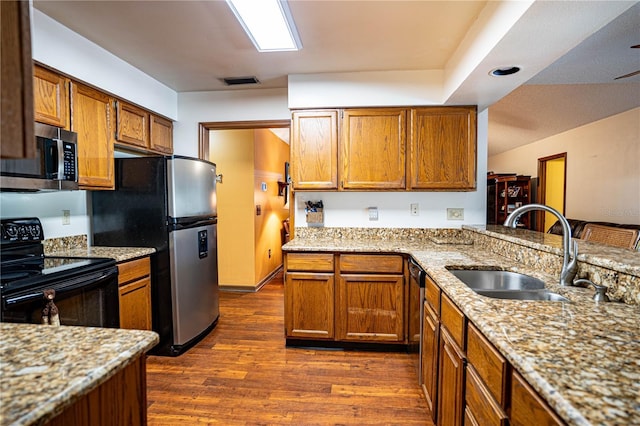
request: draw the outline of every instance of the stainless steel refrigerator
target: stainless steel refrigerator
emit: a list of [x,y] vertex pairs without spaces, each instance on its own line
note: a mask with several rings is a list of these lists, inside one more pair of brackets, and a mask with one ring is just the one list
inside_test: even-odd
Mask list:
[[103,246],[154,247],[156,252],[152,257],[152,317],[153,329],[160,334],[160,343],[150,352],[159,355],[177,356],[204,337],[217,323],[219,316],[217,249],[216,164],[192,158],[176,156],[122,158],[116,159],[116,191],[94,191],[91,195],[93,244]]

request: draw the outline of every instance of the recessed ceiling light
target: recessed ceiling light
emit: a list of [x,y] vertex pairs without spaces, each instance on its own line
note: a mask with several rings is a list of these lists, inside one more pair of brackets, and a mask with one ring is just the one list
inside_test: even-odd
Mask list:
[[226,0],[234,14],[253,43],[260,52],[301,50],[302,45],[286,0]]
[[505,76],[514,74],[520,71],[520,68],[516,66],[513,66],[509,67],[502,67],[491,70],[489,74],[493,76]]

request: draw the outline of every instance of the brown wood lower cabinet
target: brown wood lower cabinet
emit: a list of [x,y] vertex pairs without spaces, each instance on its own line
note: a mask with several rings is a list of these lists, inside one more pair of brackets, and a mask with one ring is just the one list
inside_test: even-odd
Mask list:
[[131,329],[152,330],[151,297],[150,258],[145,257],[140,259],[130,261],[118,264],[119,274],[120,328]]
[[400,255],[370,254],[297,253],[286,253],[285,258],[285,337],[292,339],[317,339],[347,342],[384,343],[406,343],[405,318],[405,281],[404,277],[405,259]]
[[439,426],[456,426],[462,424],[464,390],[465,364],[466,361],[463,350],[458,346],[445,327],[441,327],[440,336],[439,374],[438,387],[438,412],[436,424]]
[[147,424],[146,373],[146,356],[144,354],[102,384],[78,400],[46,424],[50,426],[82,426],[86,425],[99,426],[117,426],[121,425],[138,426]]
[[422,388],[432,418],[438,426],[512,426],[564,425],[562,421],[548,405],[509,363],[504,357],[473,323],[469,322],[463,313],[428,275],[425,282],[425,302],[422,343]]
[[509,418],[512,426],[553,426],[565,424],[540,397],[532,387],[524,380],[520,374],[514,371],[512,375],[511,386],[511,408]]

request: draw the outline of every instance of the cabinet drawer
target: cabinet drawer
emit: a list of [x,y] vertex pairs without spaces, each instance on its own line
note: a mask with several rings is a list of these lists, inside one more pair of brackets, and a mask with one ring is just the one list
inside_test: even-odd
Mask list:
[[446,295],[442,293],[441,300],[441,322],[447,329],[452,338],[463,351],[465,350],[464,340],[465,334],[465,323],[466,319],[464,315]]
[[471,413],[473,418],[479,425],[494,426],[503,426],[507,424],[507,416],[482,383],[477,373],[472,366],[467,366],[466,377],[465,399],[467,408]]
[[436,313],[436,314],[440,315],[440,309],[441,301],[440,303],[441,295],[441,290],[433,280],[427,275],[425,278],[425,298],[431,307]]
[[477,329],[471,322],[468,326],[467,341],[467,357],[495,400],[504,408],[506,401],[506,390],[507,372],[508,364],[506,360],[496,349]]
[[373,255],[351,254],[344,254],[340,256],[339,264],[341,273],[389,273],[402,274],[404,262],[402,256],[396,255]]
[[118,269],[119,273],[118,280],[119,285],[127,283],[145,276],[150,275],[150,259],[147,255],[147,257],[118,264]]
[[334,255],[330,253],[286,253],[286,271],[306,271],[329,272],[334,272]]

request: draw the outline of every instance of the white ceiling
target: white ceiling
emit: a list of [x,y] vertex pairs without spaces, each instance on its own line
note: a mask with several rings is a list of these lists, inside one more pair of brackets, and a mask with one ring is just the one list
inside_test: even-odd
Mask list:
[[[192,91],[231,90],[220,81],[225,77],[256,75],[261,83],[247,88],[287,87],[287,76],[293,74],[413,70],[441,70],[448,75],[462,75],[446,103],[489,105],[489,153],[494,154],[640,105],[640,76],[614,82],[613,77],[640,69],[640,49],[628,49],[639,42],[640,3],[628,1],[538,1],[493,45],[481,44],[485,30],[491,29],[500,10],[522,6],[523,2],[459,1],[290,0],[289,5],[304,45],[300,52],[258,53],[224,1],[34,1],[34,7],[178,92]],[[524,71],[501,80],[486,75],[491,68],[518,64]],[[458,65],[475,53],[482,53],[482,58],[465,69]]]

